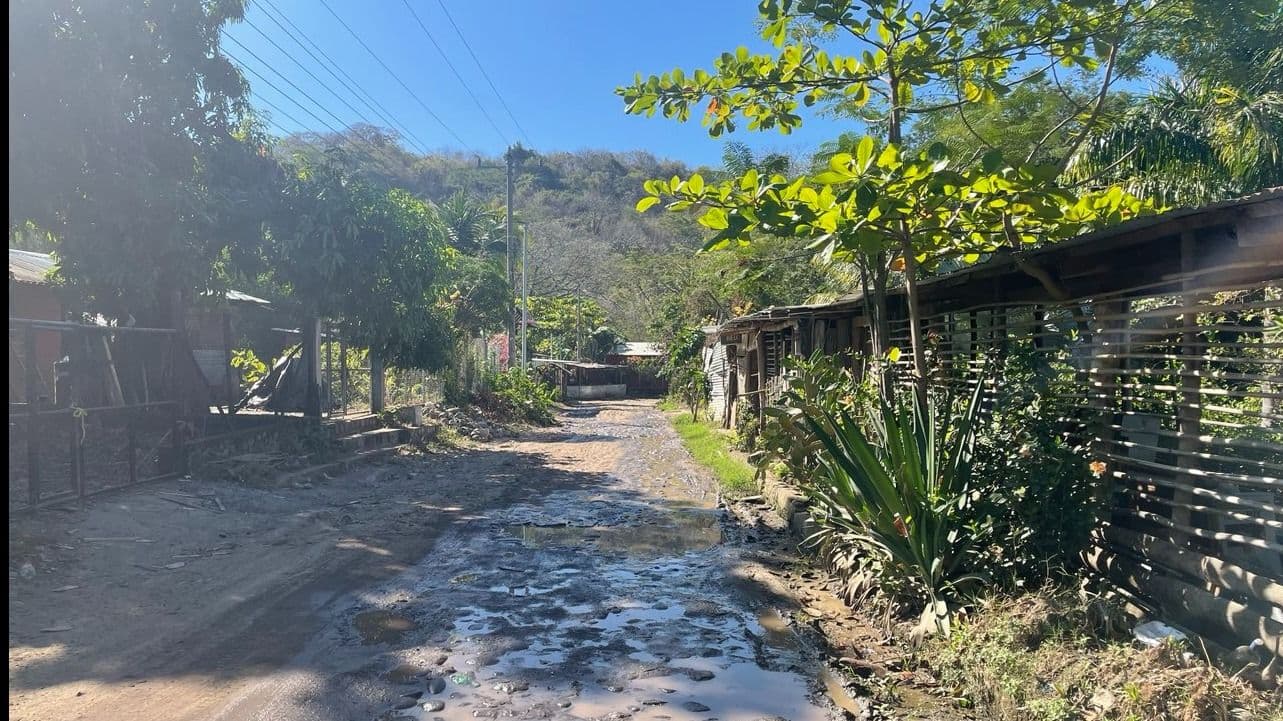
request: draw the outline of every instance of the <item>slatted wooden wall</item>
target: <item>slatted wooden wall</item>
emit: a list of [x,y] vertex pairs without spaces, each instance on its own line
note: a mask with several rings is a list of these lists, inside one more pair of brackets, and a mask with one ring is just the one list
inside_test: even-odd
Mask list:
[[[1087,455],[1106,464],[1103,486],[1109,501],[1085,562],[1137,605],[1230,647],[1259,638],[1278,655],[1283,655],[1283,390],[1283,254],[1248,273],[1233,272],[1235,263],[1189,262],[1189,247],[1179,272],[1162,272],[1135,286],[1103,280],[1092,295],[1058,301],[1031,302],[1004,297],[1001,277],[993,280],[995,301],[965,303],[938,289],[923,324],[933,385],[963,387],[976,383],[986,359],[1018,352],[1038,357],[1063,412],[1064,431],[1083,443]],[[909,348],[907,321],[893,322],[891,343]],[[1227,278],[1264,275],[1266,281],[1232,282]],[[1181,240],[1173,238],[1168,245],[1179,260]],[[1119,263],[1146,263],[1146,258],[1119,258]],[[910,359],[906,352],[899,363],[907,375]],[[1004,383],[1002,377],[987,377],[987,384]]]

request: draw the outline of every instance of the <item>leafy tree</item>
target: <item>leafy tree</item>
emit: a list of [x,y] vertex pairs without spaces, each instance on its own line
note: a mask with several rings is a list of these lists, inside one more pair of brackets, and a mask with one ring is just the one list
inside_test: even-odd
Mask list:
[[446,230],[431,207],[401,190],[385,190],[347,174],[339,157],[333,162],[297,165],[282,189],[280,203],[269,224],[269,253],[279,280],[310,314],[337,319],[353,343],[369,348],[397,367],[436,370],[446,365],[453,344],[447,316],[438,303],[446,262]]
[[438,205],[438,213],[445,226],[451,246],[461,252],[469,255],[480,256],[503,252],[504,238],[503,231],[504,219],[502,210],[484,203],[460,189]]
[[60,275],[90,308],[115,317],[135,315],[140,323],[170,323],[174,296],[194,296],[215,284],[218,260],[253,253],[273,176],[272,162],[263,156],[261,133],[250,123],[245,81],[219,50],[219,33],[225,23],[241,19],[245,4],[240,0],[163,3],[139,0],[104,3],[66,0],[17,0],[10,4],[10,232],[29,221],[52,234]]
[[445,274],[445,291],[440,304],[452,311],[451,322],[454,327],[468,336],[475,336],[477,332],[502,328],[507,318],[506,309],[511,299],[511,292],[504,269],[492,259],[474,257],[452,251],[448,253]]
[[1214,85],[1209,79],[1195,77],[1182,80],[1164,79],[1154,92],[1120,115],[1116,121],[1098,131],[1071,160],[1068,177],[1086,184],[1117,183],[1132,193],[1169,205],[1196,205],[1283,184],[1283,81],[1283,48],[1277,48],[1264,61],[1259,78],[1245,86]]
[[677,332],[666,346],[664,360],[659,370],[659,376],[668,379],[670,396],[679,400],[687,406],[693,420],[700,419],[699,411],[709,400],[711,389],[710,382],[703,368],[703,353],[705,336],[702,330],[696,327],[686,327]]
[[[1115,221],[1143,211],[1144,206],[1119,191],[1076,196],[1054,183],[1061,170],[1005,161],[998,150],[986,152],[982,163],[951,158],[942,144],[917,153],[903,149],[908,117],[987,103],[1059,65],[1102,71],[1093,104],[1067,154],[1071,155],[1104,108],[1124,39],[1119,28],[1144,21],[1147,9],[1139,4],[1099,0],[1016,2],[1006,0],[937,4],[922,8],[899,0],[766,0],[759,6],[764,36],[778,47],[777,55],[751,54],[745,47],[719,57],[712,72],[676,70],[617,89],[629,113],[688,119],[693,106],[705,103],[704,123],[714,137],[734,129],[741,118],[750,130],[776,128],[786,133],[802,122],[796,108],[837,97],[844,103],[870,107],[869,122],[885,131],[885,143],[865,136],[852,152],[835,155],[824,172],[794,179],[748,170],[739,180],[709,184],[700,176],[649,181],[639,211],[666,199],[668,210],[705,207],[700,222],[716,232],[707,248],[723,247],[764,234],[807,238],[827,256],[858,260],[873,273],[878,346],[885,346],[885,292],[891,269],[904,273],[919,401],[925,401],[927,380],[916,287],[919,264],[934,265],[947,256],[975,260],[985,251],[1063,237],[1095,223]],[[800,22],[854,39],[865,51],[843,56],[820,49],[804,34],[789,33]],[[1055,284],[1046,270],[1029,268],[1044,283]]]
[[529,330],[529,343],[535,354],[554,358],[599,361],[616,346],[621,337],[610,327],[606,312],[596,301],[580,296],[569,295],[552,297],[530,296],[530,312],[533,325]]

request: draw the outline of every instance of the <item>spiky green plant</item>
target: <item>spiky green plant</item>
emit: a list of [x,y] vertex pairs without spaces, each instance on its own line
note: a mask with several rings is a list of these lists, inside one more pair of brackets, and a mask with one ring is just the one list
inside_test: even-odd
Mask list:
[[847,409],[811,404],[800,409],[802,423],[819,448],[817,470],[802,482],[823,527],[837,539],[858,545],[857,551],[873,557],[880,566],[880,575],[898,583],[925,606],[918,632],[948,632],[951,612],[971,588],[985,580],[970,564],[988,536],[985,525],[976,523],[968,511],[973,501],[972,464],[983,385],[979,384],[964,405],[933,399],[923,402],[913,394],[900,394],[867,404],[862,419]]

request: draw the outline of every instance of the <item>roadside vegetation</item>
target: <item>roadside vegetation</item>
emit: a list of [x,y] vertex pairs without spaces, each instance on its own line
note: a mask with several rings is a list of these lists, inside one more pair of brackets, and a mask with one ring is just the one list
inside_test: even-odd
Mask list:
[[1172,642],[1138,651],[1128,632],[1129,622],[1117,607],[1099,596],[1053,587],[1015,597],[1000,596],[984,599],[958,623],[951,637],[932,639],[925,653],[940,682],[965,705],[982,708],[993,721],[1063,721],[1071,719],[1114,719],[1136,721],[1144,719],[1215,720],[1258,719],[1268,721],[1283,719],[1283,706],[1254,690],[1245,680],[1222,673],[1196,651]]
[[[768,0],[758,6],[761,37],[775,48],[759,54],[742,47],[722,54],[711,67],[640,76],[617,90],[628,113],[686,121],[697,116],[714,138],[742,129],[791,131],[804,121],[797,108],[815,106],[856,126],[802,162],[731,157],[722,171],[652,179],[636,209],[697,216],[707,231],[705,251],[743,256],[747,249],[805,248],[826,273],[864,291],[873,355],[857,365],[822,356],[786,364],[787,389],[774,407],[741,407],[746,432],[765,413],[764,432],[740,434],[763,471],[781,474],[807,496],[820,531],[810,542],[842,580],[847,601],[863,609],[883,609],[924,663],[987,717],[1007,719],[1220,719],[1260,717],[1270,706],[1241,679],[1220,671],[1196,648],[1140,650],[1127,641],[1128,627],[1103,599],[1081,600],[1079,559],[1109,493],[1102,479],[1109,464],[1090,455],[1089,436],[1067,423],[1074,369],[1055,353],[1007,342],[1001,354],[974,357],[966,375],[944,377],[918,306],[918,281],[1002,254],[1013,254],[1182,204],[1198,204],[1283,185],[1283,53],[1277,41],[1283,18],[1276,3],[1244,2],[1226,8],[1192,0],[1158,3],[1078,2],[913,4],[835,0]],[[708,394],[676,369],[698,376],[692,354],[673,353],[673,396],[696,418]],[[907,345],[893,347],[885,299],[895,285],[907,298]],[[676,313],[664,335],[676,350],[693,346],[686,334],[715,317]],[[1157,56],[1174,66],[1173,76],[1146,92],[1130,85]],[[1072,297],[1047,270],[1020,260],[1017,265],[1055,297]],[[739,313],[757,309],[742,288],[732,289]],[[1244,28],[1233,42],[1217,35],[1229,21]],[[1263,659],[1247,660],[1228,671],[1263,670]],[[753,277],[752,263],[742,261],[737,280]]]
[[688,412],[680,412],[670,416],[673,426],[681,438],[684,445],[695,461],[709,469],[717,479],[723,495],[733,498],[752,495],[756,491],[755,472],[752,466],[733,450],[733,434],[702,419],[692,417]]

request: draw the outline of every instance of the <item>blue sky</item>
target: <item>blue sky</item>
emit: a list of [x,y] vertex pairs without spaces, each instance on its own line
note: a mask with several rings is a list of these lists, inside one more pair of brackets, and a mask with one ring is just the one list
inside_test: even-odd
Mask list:
[[[725,139],[711,139],[696,118],[688,122],[624,115],[622,100],[612,92],[637,74],[708,66],[719,53],[742,44],[765,51],[755,31],[755,0],[700,0],[696,2],[627,2],[611,0],[551,0],[543,2],[441,0],[537,151],[592,149],[641,150],[695,164],[719,164]],[[321,120],[333,126],[362,119],[325,88],[333,89],[371,120],[387,125],[324,70],[272,21],[275,6],[431,150],[446,148],[496,155],[507,145],[424,34],[402,0],[326,0],[336,13],[466,145],[466,150],[353,38],[319,0],[251,0],[244,23],[228,26],[226,35],[245,46],[227,40],[224,49],[262,77],[246,72],[258,105],[281,131],[326,130]],[[438,0],[407,0],[508,141],[523,140],[444,14]],[[785,137],[776,132],[737,131],[732,137],[758,149],[805,152],[852,126],[832,119],[808,117],[802,128]],[[254,28],[262,31],[324,82],[319,84]],[[312,117],[287,98],[303,102],[318,118]],[[304,93],[329,111],[316,107]]]

